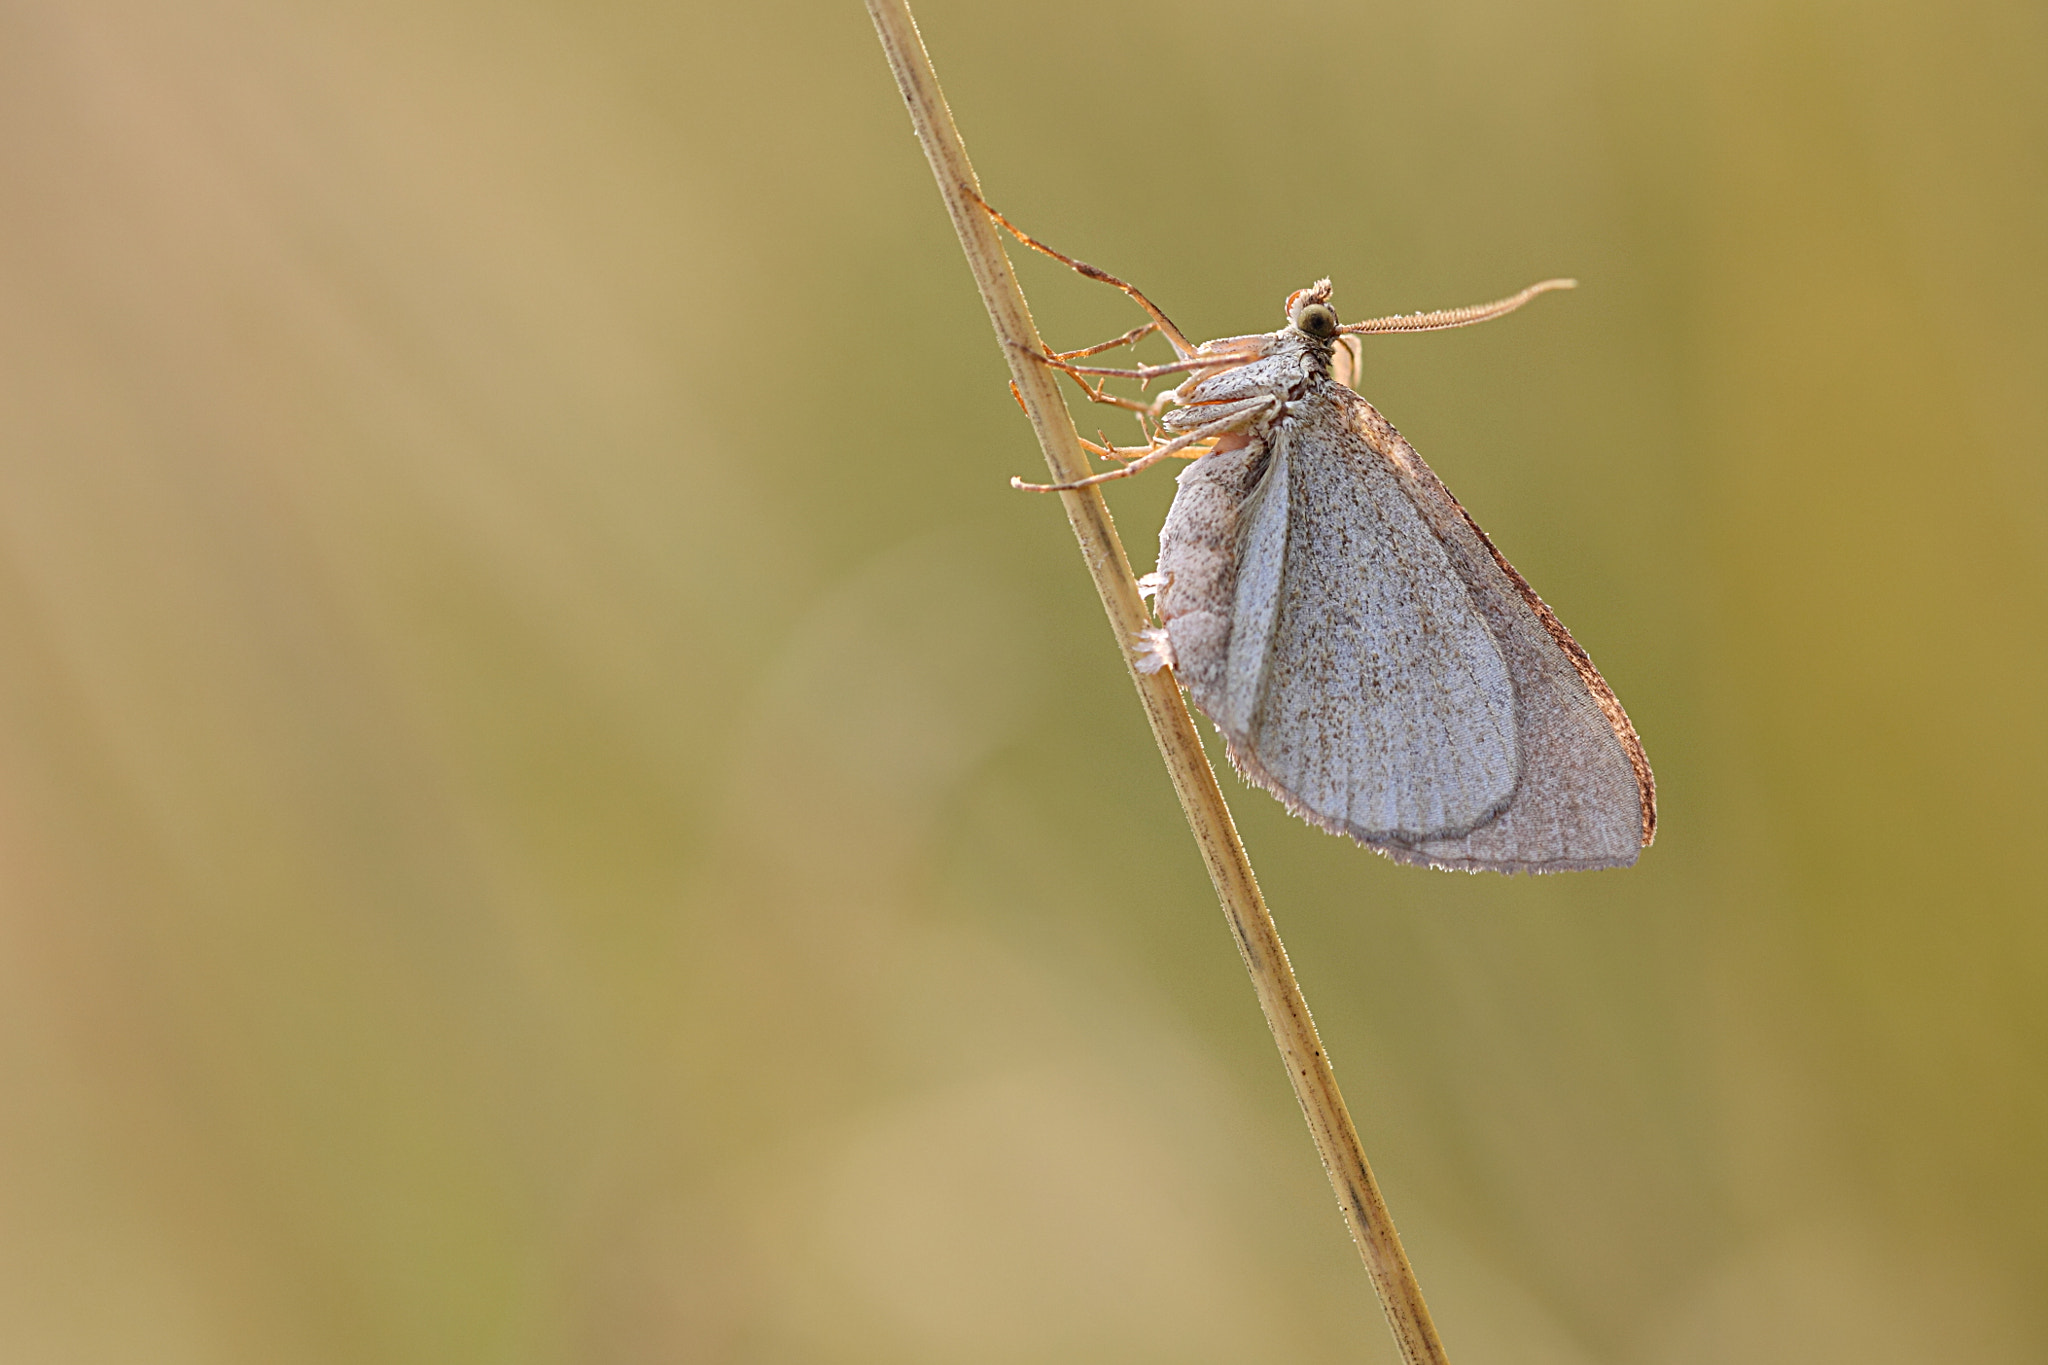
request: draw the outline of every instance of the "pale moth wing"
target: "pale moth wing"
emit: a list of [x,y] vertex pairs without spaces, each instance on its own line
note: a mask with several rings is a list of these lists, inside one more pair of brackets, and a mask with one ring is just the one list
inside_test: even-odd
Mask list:
[[[1313,814],[1375,843],[1470,831],[1499,813],[1515,790],[1519,772],[1513,688],[1501,649],[1431,529],[1385,467],[1327,443],[1296,441],[1284,425],[1264,441],[1264,465],[1241,518],[1231,638],[1218,723],[1240,746],[1240,764]],[[1248,647],[1245,638],[1262,618],[1272,624]]]
[[[1581,648],[1389,422],[1332,374],[1331,351],[1291,327],[1273,335],[1264,359],[1224,379],[1231,392],[1269,382],[1287,399],[1283,412],[1201,457],[1184,472],[1161,535],[1159,612],[1176,672],[1194,702],[1218,725],[1234,767],[1312,823],[1406,862],[1460,870],[1551,872],[1631,865],[1654,831],[1654,785],[1640,745],[1616,698]],[[1191,389],[1197,400],[1225,390],[1213,379]]]

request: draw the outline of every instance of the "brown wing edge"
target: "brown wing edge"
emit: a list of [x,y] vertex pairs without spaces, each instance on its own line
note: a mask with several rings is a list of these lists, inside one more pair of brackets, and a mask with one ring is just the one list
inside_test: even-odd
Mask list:
[[[1398,431],[1361,395],[1349,394],[1355,411],[1362,410],[1359,433],[1381,458],[1389,458],[1406,477],[1427,485],[1450,504],[1515,588],[1576,671],[1623,748],[1637,782],[1641,812],[1641,848],[1652,845],[1656,828],[1655,779],[1640,741],[1619,700],[1584,649],[1443,482]],[[1369,844],[1399,861],[1445,868],[1508,870],[1497,864],[1452,860],[1433,860],[1409,850],[1391,850],[1373,842]],[[1589,870],[1624,865],[1606,860],[1558,860],[1525,866],[1531,872]],[[1395,455],[1380,449],[1374,437],[1391,437],[1401,450]]]
[[[1394,428],[1363,397],[1351,396],[1371,419],[1360,433],[1381,458],[1390,458],[1372,438],[1384,434],[1403,447],[1400,457],[1391,460],[1408,478],[1427,482],[1463,519],[1571,663],[1626,753],[1638,785],[1642,832],[1640,847],[1648,847],[1654,839],[1656,819],[1654,778],[1638,738],[1620,702],[1585,651],[1445,485]],[[1302,803],[1261,764],[1248,745],[1218,726],[1231,767],[1245,780],[1271,793],[1289,813],[1328,833],[1348,838],[1399,864],[1450,871],[1542,874],[1605,869],[1632,865],[1636,859],[1563,859],[1518,863],[1432,856],[1403,843],[1332,820]],[[1502,801],[1502,809],[1513,801],[1512,793]],[[1483,826],[1492,815],[1471,827]]]
[[1656,827],[1655,779],[1639,739],[1618,698],[1584,649],[1446,487],[1444,493],[1505,574],[1570,661],[1611,726],[1628,757],[1638,785],[1642,808],[1642,847],[1649,847],[1654,840]]

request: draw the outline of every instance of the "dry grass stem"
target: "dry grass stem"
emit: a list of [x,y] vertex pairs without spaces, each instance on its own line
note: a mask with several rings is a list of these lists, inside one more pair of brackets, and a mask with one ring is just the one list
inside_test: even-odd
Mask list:
[[[1137,668],[1138,633],[1152,624],[1100,491],[1090,484],[1060,494],[1192,832],[1216,889],[1349,1228],[1365,1262],[1405,1361],[1412,1365],[1446,1365],[1448,1361],[1375,1180],[1194,724],[1170,672],[1144,673]],[[1043,347],[994,224],[980,205],[979,187],[911,15],[903,0],[865,0],[930,164],[1056,485],[1074,485],[1092,473],[1050,367],[1029,358]]]

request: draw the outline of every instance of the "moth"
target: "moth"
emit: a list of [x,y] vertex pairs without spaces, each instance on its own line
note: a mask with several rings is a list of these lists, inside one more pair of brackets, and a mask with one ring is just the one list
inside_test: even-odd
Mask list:
[[[1139,644],[1141,669],[1171,668],[1192,701],[1218,728],[1234,768],[1309,822],[1402,862],[1452,870],[1544,873],[1631,865],[1655,835],[1654,776],[1623,708],[1591,659],[1399,432],[1353,388],[1362,334],[1436,330],[1494,319],[1571,280],[1548,280],[1492,305],[1340,323],[1327,278],[1288,296],[1279,330],[1193,344],[1136,288],[1030,238],[988,209],[1018,240],[1130,295],[1152,321],[1104,345],[1036,358],[1071,375],[1095,400],[1137,410],[1149,440],[1141,447],[1082,443],[1120,466],[1072,484],[1014,486],[1058,492],[1127,476],[1171,456],[1190,458],[1161,532],[1157,572],[1147,576],[1158,623]],[[1076,362],[1158,331],[1174,346],[1173,363],[1119,369]],[[1177,387],[1148,404],[1107,392],[1106,378],[1150,379],[1181,375]]]

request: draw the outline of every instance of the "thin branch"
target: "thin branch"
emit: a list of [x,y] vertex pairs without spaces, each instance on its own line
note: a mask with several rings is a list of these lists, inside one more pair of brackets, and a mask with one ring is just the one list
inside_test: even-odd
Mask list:
[[[1373,1176],[1297,982],[1189,713],[1171,672],[1144,673],[1137,666],[1140,635],[1151,623],[1099,489],[1086,485],[1060,494],[1201,855],[1204,859],[1343,1213],[1407,1365],[1448,1365],[1448,1360]],[[1057,484],[1076,484],[1091,472],[1051,368],[1032,359],[1046,353],[991,218],[984,211],[979,186],[906,3],[902,0],[865,0],[1010,368],[1014,382]]]

